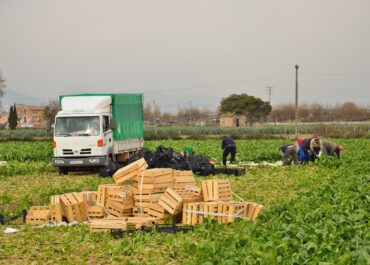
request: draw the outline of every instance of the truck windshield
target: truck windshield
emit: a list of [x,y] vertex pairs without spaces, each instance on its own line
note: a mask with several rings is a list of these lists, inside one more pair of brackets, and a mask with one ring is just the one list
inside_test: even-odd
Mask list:
[[59,117],[56,119],[55,132],[55,136],[65,136],[63,137],[72,136],[98,136],[100,132],[100,120],[98,116],[86,116],[82,117]]

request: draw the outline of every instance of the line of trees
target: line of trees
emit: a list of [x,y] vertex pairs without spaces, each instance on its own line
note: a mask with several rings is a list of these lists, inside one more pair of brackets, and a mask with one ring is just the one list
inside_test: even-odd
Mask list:
[[158,124],[169,124],[173,123],[186,124],[194,123],[203,119],[206,119],[212,111],[211,110],[196,108],[198,107],[185,108],[181,108],[175,113],[166,112],[162,112],[160,106],[148,103],[144,103],[143,110],[144,121],[153,125]]
[[[190,113],[190,108],[185,108],[181,109],[175,113],[162,112],[158,105],[153,108],[153,104],[145,104],[144,109],[144,120],[151,124],[170,124],[173,122],[180,124],[189,124],[191,119],[192,124],[202,120],[206,121],[212,118],[218,118],[225,113],[233,113],[237,115],[243,115],[247,117],[250,126],[254,122],[294,122],[295,114],[295,106],[292,104],[283,104],[272,107],[266,102],[252,96],[246,96],[251,98],[240,99],[246,95],[232,95],[226,98],[221,101],[220,107],[217,111],[203,110],[193,106]],[[346,121],[366,121],[370,120],[370,108],[364,107],[351,102],[345,102],[345,103],[333,105],[324,105],[317,103],[301,105],[298,110],[299,122],[315,122]]]
[[[370,120],[370,109],[368,108],[359,106],[352,102],[345,102],[345,103],[332,106],[328,105],[323,105],[318,103],[306,104],[301,105],[298,109],[298,113],[299,121],[304,122],[318,122],[341,121],[365,121]],[[268,121],[275,122],[293,122],[294,120],[295,108],[293,104],[282,104],[284,105],[279,105],[273,108],[268,118]]]

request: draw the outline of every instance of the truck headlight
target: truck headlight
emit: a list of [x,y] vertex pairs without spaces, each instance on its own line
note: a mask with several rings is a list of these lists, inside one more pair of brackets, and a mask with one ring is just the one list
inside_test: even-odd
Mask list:
[[55,164],[64,164],[64,160],[60,159],[56,159],[54,160]]
[[97,158],[90,158],[88,159],[89,163],[99,163],[99,159]]

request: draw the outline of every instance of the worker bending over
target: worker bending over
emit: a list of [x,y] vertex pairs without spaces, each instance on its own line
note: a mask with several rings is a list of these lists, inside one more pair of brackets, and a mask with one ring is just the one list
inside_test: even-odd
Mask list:
[[231,158],[230,161],[231,163],[235,161],[236,149],[236,145],[233,139],[229,136],[224,136],[222,140],[221,147],[223,150],[223,155],[222,162],[224,166],[226,166],[227,155],[231,154]]
[[280,153],[282,156],[283,161],[283,165],[287,165],[292,163],[292,160],[295,165],[299,164],[298,163],[298,153],[297,146],[293,144],[286,144],[279,148]]
[[325,140],[324,142],[323,140],[323,154],[325,155],[332,156],[336,155],[339,160],[340,158],[340,154],[343,150],[343,149],[342,145],[337,145],[336,143],[329,141]]
[[300,147],[298,153],[299,160],[304,162],[308,162],[308,160],[312,160],[313,161],[317,159],[322,155],[323,149],[323,144],[321,140],[318,136],[313,137],[315,138],[307,138],[303,139],[303,140],[299,146]]

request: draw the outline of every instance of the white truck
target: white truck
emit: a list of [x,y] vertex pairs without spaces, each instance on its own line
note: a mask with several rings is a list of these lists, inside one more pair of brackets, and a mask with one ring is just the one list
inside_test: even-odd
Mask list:
[[52,165],[59,168],[59,174],[68,174],[69,171],[85,171],[102,168],[114,162],[123,162],[142,148],[144,143],[143,137],[144,135],[143,118],[142,99],[142,94],[80,94],[72,95],[60,96],[60,110],[57,114],[55,120],[53,145],[54,151],[54,156],[52,159]]

